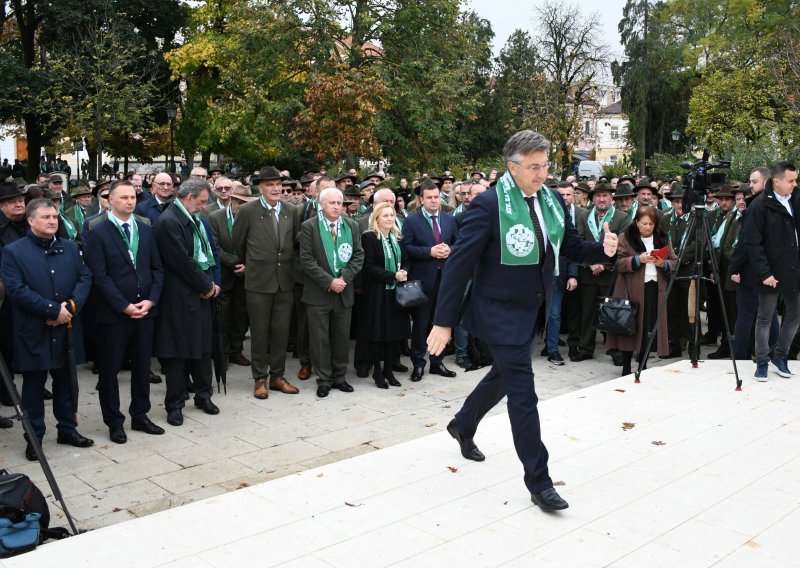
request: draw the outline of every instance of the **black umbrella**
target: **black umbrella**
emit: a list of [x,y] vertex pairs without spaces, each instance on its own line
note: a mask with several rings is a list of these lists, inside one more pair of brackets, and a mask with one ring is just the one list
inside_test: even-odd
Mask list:
[[[74,420],[77,424],[77,417],[78,397],[79,391],[77,373],[77,365],[74,352],[74,342],[72,321],[67,322],[66,337],[66,367],[69,378],[69,382],[71,399],[74,412]],[[66,308],[74,317],[77,311],[76,305],[73,299],[68,299]]]
[[222,382],[224,393],[227,394],[227,358],[225,354],[224,341],[224,330],[221,322],[219,301],[212,299],[212,347],[212,354],[215,373],[219,394],[220,390],[220,381]]

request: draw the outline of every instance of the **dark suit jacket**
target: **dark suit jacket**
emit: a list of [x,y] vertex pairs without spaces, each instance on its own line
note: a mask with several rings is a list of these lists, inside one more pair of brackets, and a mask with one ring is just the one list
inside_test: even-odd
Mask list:
[[136,214],[147,218],[150,220],[151,226],[155,227],[155,224],[161,214],[160,206],[156,200],[155,196],[151,195],[151,196],[137,205],[135,211]]
[[[443,272],[433,324],[453,328],[459,324],[459,309],[462,303],[467,282],[472,278],[473,286],[464,317],[464,325],[474,335],[492,344],[509,345],[525,345],[540,329],[536,327],[537,322],[544,323],[539,313],[550,293],[553,281],[554,257],[550,246],[541,267],[533,265],[510,266],[501,264],[501,246],[497,194],[495,189],[491,188],[474,199]],[[580,238],[570,220],[565,217],[565,233],[560,253],[576,263],[584,265],[610,262],[600,243],[589,243]],[[565,208],[561,196],[555,193],[556,200]],[[537,294],[535,290],[544,290],[544,296]]]
[[[305,279],[302,300],[306,304],[327,306],[333,303],[337,294],[327,291],[334,278],[324,248],[321,237],[318,219],[314,217],[302,224],[300,236],[300,258],[305,274]],[[354,302],[354,287],[353,282],[363,265],[364,255],[357,222],[342,215],[341,220],[346,223],[350,229],[352,238],[353,253],[347,267],[341,272],[341,276],[348,285],[343,292],[339,295],[345,307],[351,307]]]
[[208,215],[208,221],[219,247],[219,252],[221,267],[221,278],[222,282],[221,286],[224,291],[230,291],[240,278],[235,275],[233,271],[236,266],[242,263],[236,253],[233,244],[232,235],[228,230],[226,210],[217,209]]
[[273,221],[269,218],[270,215],[258,199],[239,206],[232,236],[234,248],[238,257],[243,260],[247,268],[245,275],[245,290],[271,294],[293,290],[294,284],[293,265],[294,261],[294,245],[299,229],[297,207],[284,201],[281,205],[279,223],[280,239],[275,233]]
[[[584,284],[596,283],[602,286],[609,286],[616,275],[613,265],[608,264],[608,259],[598,263],[606,264],[606,269],[597,276],[594,276],[589,268],[579,269],[579,283]],[[576,212],[576,228],[579,235],[588,242],[596,242],[589,228],[588,220],[590,215],[594,215],[594,210],[589,210],[585,216],[582,215],[580,221]],[[627,214],[617,209],[609,224],[610,231],[618,235],[623,232],[627,221]],[[605,235],[602,224],[600,226],[599,242],[602,243]]]
[[[136,268],[132,263],[126,244],[116,225],[105,215],[101,221],[95,224],[87,235],[84,244],[84,255],[93,277],[93,293],[97,300],[93,305],[94,322],[110,324],[126,322],[129,318],[121,312],[129,305],[137,303],[143,300],[152,300],[157,306],[160,300],[163,283],[164,273],[160,255],[156,245],[154,232],[146,218],[134,216],[138,231],[139,239]],[[147,318],[154,318],[157,314],[157,308],[150,311]]]
[[[430,250],[435,244],[432,228],[420,209],[405,220],[403,224],[403,244],[409,260],[408,268],[409,280],[421,280],[423,284],[423,291],[428,295],[432,292],[438,272],[443,268],[449,259],[436,259],[430,256]],[[456,241],[457,231],[455,219],[451,214],[440,212],[438,218],[441,236],[441,243],[445,243],[452,247]]]

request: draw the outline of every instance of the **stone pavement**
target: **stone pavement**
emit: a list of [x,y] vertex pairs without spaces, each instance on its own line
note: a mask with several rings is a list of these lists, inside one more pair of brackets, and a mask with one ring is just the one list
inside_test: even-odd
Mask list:
[[697,370],[684,361],[645,372],[640,386],[627,376],[551,398],[540,405],[553,479],[572,506],[564,512],[545,514],[529,502],[505,415],[486,418],[475,439],[488,458],[483,464],[462,459],[453,440],[438,427],[433,434],[401,444],[43,546],[34,552],[0,562],[2,568],[78,567],[87,566],[198,568],[239,566],[330,567],[552,566],[681,567],[800,567],[800,404],[800,382],[771,375],[768,384],[752,382],[753,362],[740,362],[745,390],[735,392],[730,362],[706,362]]
[[[167,426],[163,403],[165,384],[152,385],[150,419],[167,429],[164,436],[151,436],[129,430],[127,421],[128,444],[116,445],[108,440],[108,431],[103,423],[95,387],[97,379],[86,367],[80,367],[80,401],[79,432],[95,440],[93,448],[80,449],[55,443],[55,424],[49,402],[46,407],[48,430],[43,446],[69,509],[80,529],[94,529],[149,514],[380,449],[443,430],[464,399],[486,370],[464,372],[448,357],[446,363],[460,374],[453,380],[427,374],[420,383],[409,382],[408,374],[398,375],[402,388],[377,389],[371,378],[348,377],[356,392],[348,394],[333,390],[327,399],[316,399],[314,379],[304,382],[295,379],[300,364],[293,358],[288,361],[287,376],[301,391],[297,396],[271,392],[268,400],[253,399],[250,368],[229,366],[227,396],[215,393],[214,400],[221,408],[220,416],[206,416],[188,400],[183,427]],[[595,360],[552,367],[538,353],[533,361],[538,394],[544,400],[619,376],[620,368],[613,366],[599,344]],[[0,432],[0,467],[28,474],[47,495],[51,494],[38,463],[25,460],[21,424]],[[124,409],[129,402],[128,372],[122,372],[120,383]],[[53,501],[54,525],[67,525],[59,509]],[[506,412],[502,402],[494,412]]]

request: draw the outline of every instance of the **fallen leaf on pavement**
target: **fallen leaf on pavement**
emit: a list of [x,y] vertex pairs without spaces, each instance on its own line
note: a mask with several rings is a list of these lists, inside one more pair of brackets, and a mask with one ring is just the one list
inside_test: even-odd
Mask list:
[[123,509],[119,508],[116,507],[112,509],[112,512],[118,512],[123,511],[121,510]]
[[450,466],[448,466],[447,469],[450,470],[451,473],[456,473],[458,470],[458,468]]
[[618,389],[620,388],[614,390],[617,392],[621,392],[622,393],[626,392],[625,389]]
[[563,481],[557,481],[552,484],[555,486],[564,486],[567,484]]
[[650,443],[656,446],[661,446],[666,445],[666,442],[660,441],[653,441]]
[[626,431],[632,429],[634,426],[635,428],[635,423],[629,422],[623,422],[622,427],[622,429]]
[[324,473],[320,473],[315,476],[317,477],[323,477],[324,475]]
[[249,484],[245,482],[240,482],[237,488],[238,489],[249,487]]
[[345,502],[345,506],[346,505],[350,507],[359,507],[363,505],[362,503],[356,504],[351,503],[347,502]]
[[437,424],[434,422],[432,423],[426,423],[424,426],[427,428],[435,426]]

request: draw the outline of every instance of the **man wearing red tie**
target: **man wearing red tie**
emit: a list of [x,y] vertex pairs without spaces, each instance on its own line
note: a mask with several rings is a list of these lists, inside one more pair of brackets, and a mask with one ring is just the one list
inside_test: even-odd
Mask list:
[[[427,178],[421,181],[420,190],[422,208],[407,218],[402,226],[403,244],[409,259],[408,276],[409,280],[420,280],[428,302],[411,309],[413,323],[411,341],[411,358],[414,367],[410,378],[412,382],[420,381],[425,371],[426,340],[436,306],[436,299],[440,286],[442,271],[451,253],[451,246],[455,243],[457,232],[455,218],[450,214],[441,211],[440,191],[433,181]],[[429,373],[453,378],[457,374],[446,368],[439,353],[431,353]]]

